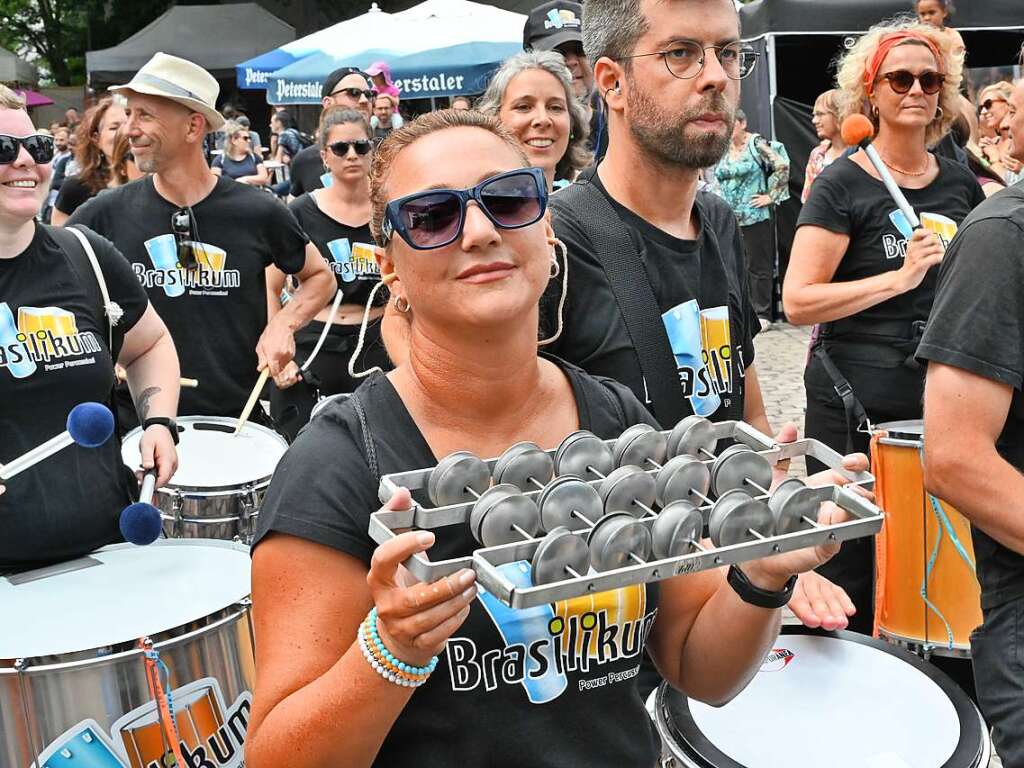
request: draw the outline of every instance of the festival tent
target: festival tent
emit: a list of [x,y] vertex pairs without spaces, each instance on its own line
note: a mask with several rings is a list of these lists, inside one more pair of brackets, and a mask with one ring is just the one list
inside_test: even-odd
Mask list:
[[[834,86],[836,59],[878,21],[907,13],[911,3],[905,0],[761,0],[741,8],[742,35],[761,55],[754,73],[742,82],[742,101],[750,129],[784,143],[791,161],[790,200],[778,208],[775,216],[782,281],[799,211],[806,163],[811,150],[818,142],[809,119],[816,96]],[[1021,0],[986,0],[962,4],[952,22],[963,36],[967,50],[966,67],[973,68],[1017,64],[1024,36],[1024,16],[1021,12]]]
[[[384,33],[376,36],[345,36],[332,39],[321,53],[309,56],[273,73],[267,81],[267,100],[275,104],[306,104],[320,102],[320,84],[331,71],[341,66],[366,66],[377,59],[389,62],[397,87],[411,97],[426,98],[480,92],[490,74],[506,57],[520,50],[525,16],[469,0],[427,0],[421,4],[390,16]],[[386,41],[385,45],[366,50],[368,41]]]
[[[332,41],[349,40],[363,41],[387,38],[388,21],[392,18],[392,14],[381,11],[375,1],[366,13],[338,23],[249,59],[236,65],[236,81],[239,88],[261,90],[267,88],[268,77],[274,72],[325,50]],[[359,47],[364,49],[365,41]]]
[[220,80],[234,77],[236,63],[259,52],[274,48],[294,39],[295,29],[255,3],[235,3],[219,5],[176,5],[138,32],[114,47],[85,53],[90,85],[125,83],[158,51],[179,56],[199,64]]

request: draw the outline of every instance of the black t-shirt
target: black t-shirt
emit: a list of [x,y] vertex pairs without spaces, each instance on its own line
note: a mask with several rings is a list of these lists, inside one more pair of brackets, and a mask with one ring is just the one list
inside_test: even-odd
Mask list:
[[[636,684],[641,651],[657,612],[658,588],[654,584],[633,586],[584,598],[522,610],[510,610],[482,589],[466,621],[447,642],[435,672],[404,708],[384,742],[374,766],[446,768],[458,765],[498,768],[585,766],[589,768],[654,765],[658,744]],[[359,417],[349,400],[328,407],[302,431],[279,465],[262,508],[254,547],[272,530],[334,547],[369,564],[375,544],[368,534],[369,514],[379,508],[378,481],[368,467]],[[357,389],[382,475],[434,466],[437,460],[388,378],[377,373]],[[598,380],[562,363],[575,393],[581,426],[605,438],[617,437],[629,425],[654,421],[624,386],[608,380]],[[437,542],[428,555],[434,560],[465,556],[481,546],[472,540],[467,524],[436,529]],[[518,561],[501,569],[519,583],[529,582],[529,565]],[[595,635],[582,628],[596,626]]]
[[[1024,285],[1024,262],[1021,257],[1021,244],[1024,240],[1024,188],[1012,187],[991,197],[968,217],[944,257],[939,276],[935,302],[918,353],[919,359],[937,361],[1013,387],[1010,408],[996,447],[1003,459],[1024,472]],[[1024,556],[1008,549],[974,526],[972,530],[983,607],[988,609],[1024,595]]]
[[[646,272],[640,279],[649,279],[677,365],[681,392],[693,412],[719,420],[742,419],[744,405],[746,369],[754,360],[753,337],[759,329],[746,287],[744,250],[734,214],[721,197],[699,192],[694,210],[701,223],[698,240],[681,240],[656,228],[611,198],[594,172],[591,183],[603,192],[619,215],[637,249]],[[593,252],[592,236],[574,215],[561,206],[557,193],[552,199],[554,230],[567,247],[570,261],[568,291],[561,337],[546,349],[593,374],[611,377],[627,385],[640,400],[651,407],[637,355],[607,276]],[[545,330],[549,333],[556,327],[557,297],[561,292],[561,278],[553,280],[543,303]]]
[[64,179],[54,205],[56,209],[67,215],[71,215],[81,206],[94,196],[93,192],[75,175]]
[[311,192],[297,198],[289,204],[289,209],[330,266],[336,277],[338,286],[343,291],[345,303],[365,303],[374,285],[380,281],[380,270],[376,260],[374,240],[369,227],[369,222],[358,226],[349,225],[336,220],[320,209]]
[[297,197],[325,186],[325,177],[330,178],[329,174],[325,169],[320,153],[320,149],[316,144],[303,149],[294,156],[290,165],[291,195]]
[[272,263],[290,275],[304,267],[306,237],[292,215],[277,199],[256,189],[221,176],[210,194],[191,208],[197,223],[192,235],[206,248],[197,250],[201,268],[187,272],[179,267],[170,216],[180,208],[157,194],[151,176],[96,197],[76,213],[71,222],[85,224],[111,239],[128,260],[175,341],[183,376],[199,379],[199,388],[181,390],[179,415],[238,416],[258,376],[255,346],[267,323],[265,267]]
[[[813,225],[850,237],[850,242],[833,278],[833,282],[855,281],[901,268],[912,231],[880,180],[874,178],[849,158],[841,158],[827,167],[815,181],[798,221],[798,226]],[[984,200],[984,195],[975,177],[966,167],[938,156],[940,173],[932,183],[921,189],[902,189],[905,195],[926,228],[936,232],[947,246],[956,233],[958,226],[973,208]],[[911,338],[911,323],[927,320],[933,299],[938,270],[932,268],[917,288],[861,311],[853,316],[830,323],[825,335],[837,338],[861,339],[867,337]]]
[[258,160],[254,155],[250,153],[241,160],[235,160],[225,155],[219,155],[213,160],[212,167],[221,169],[224,176],[234,179],[250,176],[255,176],[258,172],[258,166],[263,164],[262,160]]
[[[67,416],[74,406],[87,401],[109,404],[114,380],[107,325],[97,280],[80,244],[72,254],[61,248],[50,227],[39,225],[28,248],[16,257],[0,259],[0,427],[2,460],[7,462],[64,431]],[[6,492],[0,496],[0,570],[22,569],[73,558],[121,538],[118,529],[119,514],[128,502],[118,439],[114,437],[95,450],[73,445],[5,482]],[[111,297],[125,312],[115,329],[115,347],[145,312],[148,301],[127,263],[108,241],[89,232],[89,236]]]

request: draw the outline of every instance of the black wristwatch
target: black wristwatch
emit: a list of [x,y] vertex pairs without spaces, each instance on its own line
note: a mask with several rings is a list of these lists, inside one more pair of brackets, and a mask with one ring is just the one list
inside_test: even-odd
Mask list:
[[791,576],[781,591],[768,591],[754,585],[740,568],[735,565],[730,565],[727,578],[729,584],[744,602],[759,607],[769,609],[777,609],[786,605],[791,598],[797,579],[796,575]]
[[179,444],[179,436],[177,426],[175,419],[167,417],[153,417],[146,419],[142,424],[143,431],[154,425],[158,425],[166,427],[171,434],[174,445]]

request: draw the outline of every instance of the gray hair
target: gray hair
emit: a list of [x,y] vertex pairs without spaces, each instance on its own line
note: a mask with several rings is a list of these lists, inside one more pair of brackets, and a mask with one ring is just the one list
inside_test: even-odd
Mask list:
[[572,76],[561,54],[553,51],[523,51],[507,59],[493,76],[485,92],[476,103],[475,109],[489,115],[498,116],[507,89],[513,78],[525,71],[540,69],[553,75],[563,87],[570,117],[570,140],[565,153],[556,165],[555,178],[572,179],[578,171],[590,164],[592,155],[587,148],[589,125],[584,107],[575,97],[572,87]]
[[[606,57],[616,61],[620,60],[632,53],[638,40],[649,31],[648,22],[641,8],[641,0],[587,0],[583,7],[582,32],[584,52],[592,64],[602,57]],[[626,59],[624,65],[628,68],[631,60]]]
[[360,112],[348,107],[334,106],[323,111],[318,128],[318,142],[321,149],[326,149],[328,142],[328,135],[331,128],[341,125],[354,124],[362,128],[367,138],[372,140],[372,133],[369,125],[364,115]]

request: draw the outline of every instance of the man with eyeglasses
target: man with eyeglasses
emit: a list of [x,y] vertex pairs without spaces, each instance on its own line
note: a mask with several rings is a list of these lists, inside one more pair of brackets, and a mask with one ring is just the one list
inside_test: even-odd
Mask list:
[[[1024,671],[1021,666],[1021,628],[1024,617],[1024,516],[1019,511],[1024,488],[1024,265],[1019,251],[1024,232],[1024,189],[1015,185],[982,202],[962,223],[944,255],[932,310],[916,357],[928,363],[924,402],[925,482],[930,492],[950,503],[971,522],[977,574],[981,589],[982,625],[971,634],[971,652],[978,699],[1003,765],[1009,768],[1024,766]],[[1024,163],[1024,80],[1014,88],[1000,129],[1008,131],[1009,153]]]
[[[583,41],[594,68],[595,82],[607,105],[609,145],[605,159],[551,199],[554,230],[567,247],[569,267],[564,312],[559,311],[561,279],[554,280],[542,307],[547,332],[554,331],[562,314],[562,334],[549,350],[593,374],[609,376],[629,386],[665,427],[692,413],[718,421],[740,419],[771,435],[755,366],[753,336],[760,330],[748,294],[742,241],[735,216],[723,199],[697,190],[699,171],[717,163],[729,146],[742,78],[752,72],[757,56],[740,43],[739,17],[731,0],[588,0],[584,8]],[[843,628],[853,607],[844,592],[814,573],[799,580],[790,606],[807,625]],[[776,438],[787,443],[796,439],[795,426],[786,425]],[[867,469],[866,457],[846,459],[848,468]],[[781,582],[757,585],[770,592],[782,589]]]
[[[307,324],[332,295],[335,281],[326,264],[287,209],[271,196],[211,172],[203,154],[203,138],[225,122],[214,106],[220,87],[211,75],[194,63],[158,52],[127,85],[114,88],[127,96],[128,120],[125,125],[138,168],[151,176],[100,195],[79,209],[69,223],[85,225],[113,241],[129,261],[157,311],[167,325],[179,352],[182,375],[199,380],[199,388],[182,390],[179,409],[180,415],[239,416],[262,368],[268,367],[279,388],[294,385],[294,332]],[[302,285],[285,308],[268,318],[265,270],[270,265],[297,276]],[[252,417],[265,422],[259,407]],[[133,415],[123,408],[126,419]]]
[[[324,81],[322,101],[323,111],[335,106],[347,107],[362,113],[370,124],[374,101],[374,95],[369,76],[357,68],[351,67],[343,67],[333,71]],[[324,168],[319,146],[315,144],[300,151],[293,159],[291,165],[291,197],[297,197],[330,184],[331,176]]]

